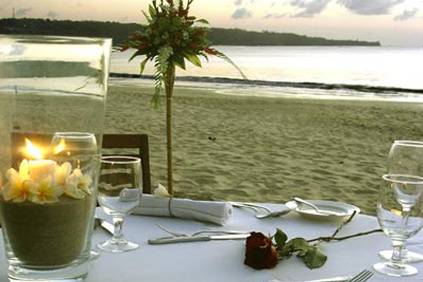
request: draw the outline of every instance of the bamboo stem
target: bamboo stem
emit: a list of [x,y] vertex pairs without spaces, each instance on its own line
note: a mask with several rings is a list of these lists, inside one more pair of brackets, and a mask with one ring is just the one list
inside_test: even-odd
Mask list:
[[167,187],[169,195],[173,195],[173,176],[172,153],[172,99],[174,87],[175,75],[175,67],[171,65],[168,70],[166,74],[165,81],[166,103],[166,119],[167,141],[167,179],[168,187]]

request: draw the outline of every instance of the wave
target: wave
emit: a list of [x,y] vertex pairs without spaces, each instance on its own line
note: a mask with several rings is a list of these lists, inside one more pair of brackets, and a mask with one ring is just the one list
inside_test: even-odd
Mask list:
[[[179,76],[175,79],[179,81],[225,84],[233,84],[257,86],[280,87],[315,89],[326,90],[347,90],[359,92],[382,94],[393,94],[393,95],[406,93],[415,94],[423,94],[423,89],[419,89],[395,87],[374,86],[354,84],[335,84],[311,82],[300,82],[278,81],[256,80],[248,80],[222,77],[192,76]],[[124,73],[118,73],[112,72],[109,76],[120,78],[131,78],[154,79],[154,76],[150,75],[144,75]]]

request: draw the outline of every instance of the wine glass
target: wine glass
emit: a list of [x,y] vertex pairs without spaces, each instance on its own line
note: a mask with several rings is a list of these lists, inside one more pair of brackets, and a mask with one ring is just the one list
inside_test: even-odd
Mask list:
[[[423,176],[423,142],[418,141],[400,140],[396,140],[392,145],[388,157],[388,173],[399,174],[403,174]],[[401,254],[404,261],[411,263],[416,262],[423,261],[423,255],[418,253],[407,250],[405,245]],[[389,260],[392,256],[392,250],[383,250],[378,253],[384,259]]]
[[423,226],[423,177],[403,174],[387,174],[383,176],[383,182],[380,189],[379,200],[377,207],[377,215],[378,221],[384,232],[392,240],[393,250],[391,260],[377,263],[373,266],[375,270],[381,273],[396,277],[413,275],[418,273],[416,268],[407,264],[403,259],[401,254],[406,240],[418,233]]
[[98,201],[100,205],[106,213],[112,216],[114,227],[114,233],[112,238],[97,245],[100,250],[116,253],[130,251],[138,248],[139,244],[128,241],[124,238],[122,229],[125,217],[131,213],[133,209],[137,207],[139,203],[141,193],[140,182],[141,162],[140,158],[124,156],[109,156],[101,158],[101,164],[100,179],[98,187]]

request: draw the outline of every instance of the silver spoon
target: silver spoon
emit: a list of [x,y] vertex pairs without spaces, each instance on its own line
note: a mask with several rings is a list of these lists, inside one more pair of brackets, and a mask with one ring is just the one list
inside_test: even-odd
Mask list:
[[317,207],[317,206],[310,202],[302,199],[298,197],[294,197],[294,199],[293,200],[298,203],[303,204],[310,207],[318,213],[324,215],[331,215],[336,216],[340,216],[343,214],[334,211],[326,210],[322,210]]

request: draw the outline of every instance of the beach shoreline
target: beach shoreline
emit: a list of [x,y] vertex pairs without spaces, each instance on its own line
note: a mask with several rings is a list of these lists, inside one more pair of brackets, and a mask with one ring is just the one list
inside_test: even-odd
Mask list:
[[[193,82],[215,84],[231,84],[240,85],[257,86],[280,87],[285,87],[305,89],[336,90],[344,90],[358,92],[374,93],[393,94],[404,93],[419,94],[423,94],[423,89],[413,88],[407,88],[383,86],[377,86],[357,84],[335,83],[325,83],[301,81],[302,82],[286,81],[260,80],[254,79],[245,79],[211,76],[177,76],[175,81],[188,82]],[[123,73],[111,72],[109,77],[116,78],[143,79],[144,80],[155,80],[153,75]]]

